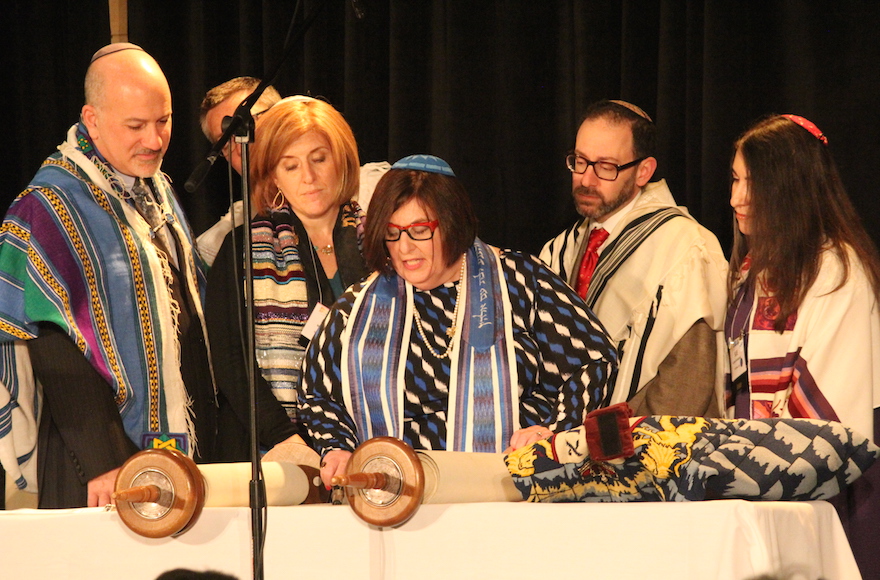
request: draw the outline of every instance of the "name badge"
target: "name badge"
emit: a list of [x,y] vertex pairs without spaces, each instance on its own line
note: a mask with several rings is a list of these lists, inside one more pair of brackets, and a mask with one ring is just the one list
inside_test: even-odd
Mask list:
[[322,303],[318,302],[315,306],[302,330],[299,340],[300,345],[304,347],[313,339],[318,329],[329,311],[329,308]]
[[747,372],[747,365],[745,356],[744,341],[743,336],[728,340],[729,353],[731,369],[731,377],[733,381],[737,380]]

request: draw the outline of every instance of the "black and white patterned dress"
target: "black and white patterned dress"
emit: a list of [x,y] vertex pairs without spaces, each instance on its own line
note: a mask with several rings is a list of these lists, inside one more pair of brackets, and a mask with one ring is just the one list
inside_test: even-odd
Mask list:
[[[581,423],[585,413],[603,404],[608,396],[606,389],[617,361],[616,351],[601,325],[571,288],[536,258],[518,252],[504,251],[500,260],[511,303],[514,348],[519,386],[520,427],[541,424],[557,429],[569,429]],[[307,427],[320,454],[333,449],[353,450],[360,441],[354,424],[344,404],[341,371],[341,337],[353,305],[363,286],[358,284],[345,293],[334,306],[307,352],[301,389],[298,397],[300,418]],[[416,449],[445,449],[450,367],[449,358],[439,359],[426,348],[421,335],[414,326],[406,360],[403,439]],[[435,352],[444,353],[448,344],[446,330],[452,322],[458,281],[426,291],[414,290],[414,306],[422,321],[425,333]]]

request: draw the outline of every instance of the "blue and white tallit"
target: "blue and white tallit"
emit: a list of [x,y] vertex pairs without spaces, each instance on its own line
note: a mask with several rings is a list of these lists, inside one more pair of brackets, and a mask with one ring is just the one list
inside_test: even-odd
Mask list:
[[[466,267],[461,297],[464,301],[453,324],[458,330],[452,338],[451,363],[447,420],[447,451],[501,452],[507,445],[511,435],[520,426],[517,376],[508,290],[497,253],[477,239],[466,253]],[[404,373],[413,327],[413,286],[395,274],[374,274],[355,302],[342,338],[341,376],[348,378],[348,386],[343,388],[344,402],[363,440],[388,434],[402,439],[405,383]]]

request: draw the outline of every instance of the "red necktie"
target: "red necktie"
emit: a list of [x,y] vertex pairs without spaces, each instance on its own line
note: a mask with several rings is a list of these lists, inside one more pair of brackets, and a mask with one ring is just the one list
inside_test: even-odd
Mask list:
[[608,231],[603,228],[594,228],[590,233],[588,240],[587,247],[582,259],[578,273],[576,284],[576,291],[582,298],[586,298],[589,284],[598,261],[598,248],[602,245],[609,235]]

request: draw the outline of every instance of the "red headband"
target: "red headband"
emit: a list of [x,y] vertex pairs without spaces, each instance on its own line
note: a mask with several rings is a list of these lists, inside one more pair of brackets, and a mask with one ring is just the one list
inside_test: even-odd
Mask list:
[[799,125],[808,131],[825,145],[828,146],[828,139],[816,125],[803,117],[791,114],[783,114],[782,117],[786,118]]

